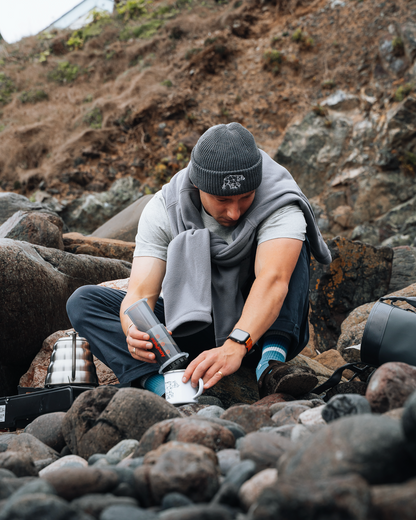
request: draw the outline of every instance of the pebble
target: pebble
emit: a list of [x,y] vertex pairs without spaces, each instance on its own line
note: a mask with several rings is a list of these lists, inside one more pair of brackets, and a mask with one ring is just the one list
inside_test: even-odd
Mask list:
[[328,401],[327,405],[322,408],[322,417],[324,421],[328,423],[341,417],[359,414],[371,413],[371,408],[370,404],[366,398],[358,394],[347,394],[343,395],[335,395]]
[[39,476],[42,477],[46,474],[54,471],[61,468],[66,467],[88,467],[88,462],[84,459],[76,455],[68,455],[50,464],[44,468],[39,472]]

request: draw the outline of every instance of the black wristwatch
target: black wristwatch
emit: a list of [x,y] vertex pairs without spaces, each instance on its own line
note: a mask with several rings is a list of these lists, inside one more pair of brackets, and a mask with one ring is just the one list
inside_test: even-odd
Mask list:
[[230,333],[230,334],[227,339],[230,339],[240,344],[246,345],[245,346],[248,353],[251,349],[253,345],[251,337],[249,333],[237,328]]

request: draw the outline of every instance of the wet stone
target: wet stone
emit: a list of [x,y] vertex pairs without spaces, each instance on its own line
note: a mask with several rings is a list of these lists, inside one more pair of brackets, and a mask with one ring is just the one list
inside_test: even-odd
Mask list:
[[229,472],[231,468],[238,464],[241,461],[240,456],[240,451],[236,449],[225,449],[217,452],[218,463],[222,474],[225,475]]
[[224,483],[230,483],[234,485],[238,490],[244,482],[253,476],[256,472],[256,464],[253,460],[248,459],[242,461],[238,464],[232,467],[225,477]]

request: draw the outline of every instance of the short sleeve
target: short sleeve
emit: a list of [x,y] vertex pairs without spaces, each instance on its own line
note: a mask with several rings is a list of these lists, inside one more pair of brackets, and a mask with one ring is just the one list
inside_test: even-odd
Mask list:
[[167,249],[169,244],[173,238],[164,199],[160,190],[154,196],[144,208],[138,224],[138,230],[135,241],[136,245],[133,257],[139,257],[148,256],[158,258],[165,261],[167,260]]
[[305,218],[303,212],[297,204],[290,204],[279,209],[274,212],[260,224],[257,235],[257,243],[259,244],[266,241],[278,238],[292,238],[304,241],[307,227]]

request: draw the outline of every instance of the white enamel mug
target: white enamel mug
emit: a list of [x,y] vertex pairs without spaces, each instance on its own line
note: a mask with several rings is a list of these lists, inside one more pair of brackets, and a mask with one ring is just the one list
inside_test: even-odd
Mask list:
[[179,369],[170,371],[164,373],[165,387],[165,398],[170,404],[177,405],[196,403],[198,397],[202,394],[204,383],[201,377],[199,380],[199,384],[198,388],[192,388],[190,379],[187,383],[182,383],[182,378],[185,372],[185,369]]

